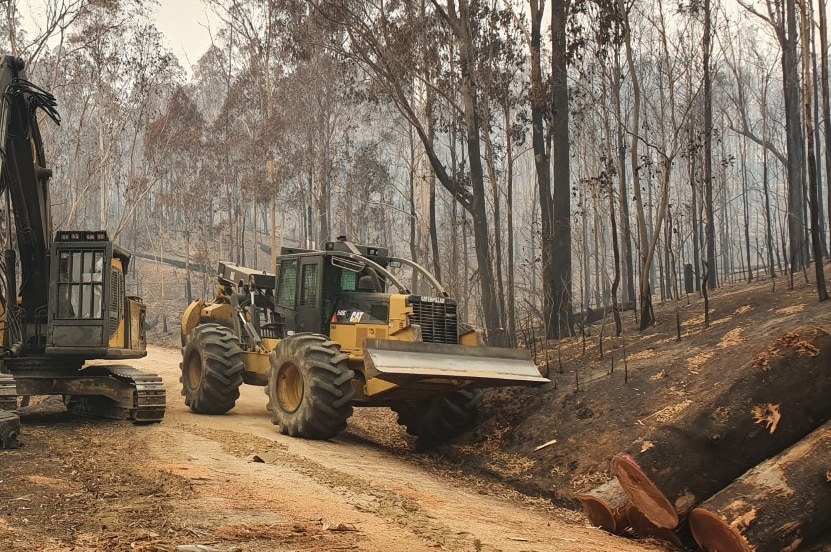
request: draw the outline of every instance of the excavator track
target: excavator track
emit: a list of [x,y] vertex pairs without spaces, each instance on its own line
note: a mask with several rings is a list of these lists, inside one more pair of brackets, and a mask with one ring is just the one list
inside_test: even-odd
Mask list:
[[111,369],[111,373],[117,378],[131,382],[135,388],[134,407],[131,412],[130,419],[135,423],[158,423],[163,419],[166,405],[166,393],[161,376],[156,374],[143,372],[134,368],[126,366],[119,366]]
[[19,447],[20,443],[18,439],[20,432],[20,421],[19,417],[16,413],[0,410],[0,449],[14,449]]
[[88,377],[101,378],[102,382],[107,382],[108,387],[117,388],[121,399],[116,401],[104,396],[92,395],[71,395],[67,397],[67,407],[71,412],[89,416],[131,420],[136,424],[159,423],[164,418],[166,395],[161,377],[155,374],[143,372],[132,367],[119,365],[120,366],[95,366],[95,374]]
[[18,407],[17,400],[17,394],[15,380],[11,374],[0,373],[0,410],[12,412],[16,411]]
[[0,373],[0,449],[11,449],[18,448],[20,444],[18,439],[20,431],[20,421],[19,417],[16,413],[17,405],[16,383],[10,374]]

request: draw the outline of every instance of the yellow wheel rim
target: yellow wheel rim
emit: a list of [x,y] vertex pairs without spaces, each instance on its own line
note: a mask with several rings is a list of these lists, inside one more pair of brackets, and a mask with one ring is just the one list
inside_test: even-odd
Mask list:
[[192,389],[196,389],[200,384],[202,377],[202,360],[201,356],[198,352],[194,352],[189,355],[185,368],[185,376],[189,386]]
[[286,412],[291,413],[295,411],[299,408],[303,398],[304,392],[303,379],[299,369],[295,364],[289,362],[283,365],[278,372],[277,383],[277,398],[281,408]]

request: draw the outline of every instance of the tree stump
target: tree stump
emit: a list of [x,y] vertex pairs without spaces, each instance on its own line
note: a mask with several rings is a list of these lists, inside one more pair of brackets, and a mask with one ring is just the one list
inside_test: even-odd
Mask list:
[[592,526],[598,527],[612,534],[621,534],[628,526],[626,509],[629,499],[621,487],[617,479],[613,479],[583,494],[575,495],[581,503],[584,511]]
[[781,337],[770,347],[740,369],[732,384],[722,390],[714,389],[710,400],[695,409],[689,408],[681,412],[673,424],[661,426],[626,453],[612,459],[612,470],[632,502],[649,521],[659,527],[673,529],[694,505],[722,489],[747,470],[791,445],[831,418],[831,337],[830,333],[817,328],[804,328]]
[[696,541],[703,549],[724,552],[759,552],[793,550],[822,536],[827,532],[828,517],[831,510],[831,422],[828,422],[783,452],[751,469],[734,482],[691,511],[689,518],[690,529]]

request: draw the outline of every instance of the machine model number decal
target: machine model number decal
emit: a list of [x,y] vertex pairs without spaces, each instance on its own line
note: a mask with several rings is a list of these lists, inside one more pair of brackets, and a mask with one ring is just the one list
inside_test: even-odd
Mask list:
[[338,310],[336,314],[337,319],[338,323],[360,323],[363,318],[365,314],[363,311]]

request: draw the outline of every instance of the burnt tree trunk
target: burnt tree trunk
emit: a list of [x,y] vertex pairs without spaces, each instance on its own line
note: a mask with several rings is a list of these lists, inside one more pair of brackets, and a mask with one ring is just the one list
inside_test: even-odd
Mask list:
[[831,509],[831,482],[828,477],[831,464],[831,422],[825,424],[780,454],[761,463],[693,510],[689,517],[690,528],[696,541],[703,549],[724,552],[757,552],[795,550],[802,544],[822,536],[827,530],[828,514]]
[[617,480],[613,479],[583,494],[576,495],[577,499],[581,502],[583,509],[592,526],[597,527],[614,534],[621,534],[628,526],[626,507],[630,501]]
[[770,347],[758,355],[741,370],[736,380],[720,393],[715,389],[711,399],[698,408],[683,411],[672,425],[661,426],[626,453],[612,459],[612,469],[632,502],[657,527],[672,528],[698,503],[722,489],[748,469],[791,445],[831,418],[831,334],[817,328],[805,328],[781,337]]

